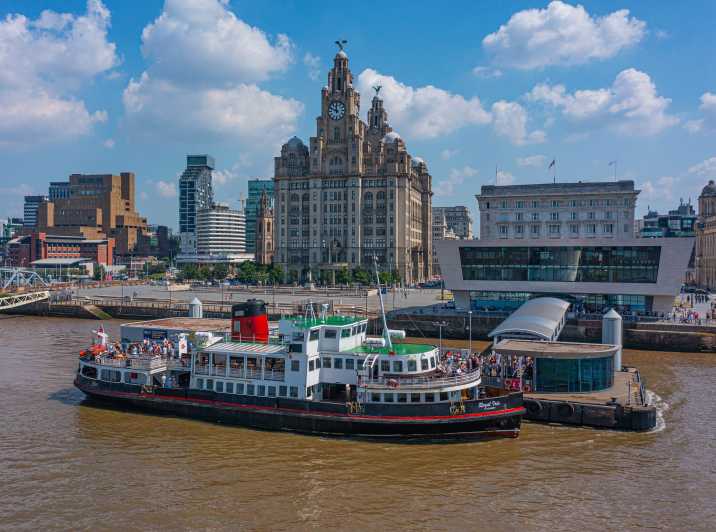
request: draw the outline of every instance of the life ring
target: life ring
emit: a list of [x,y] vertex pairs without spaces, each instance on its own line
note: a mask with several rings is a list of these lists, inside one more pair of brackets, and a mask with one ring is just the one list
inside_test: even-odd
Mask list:
[[530,400],[525,402],[525,407],[528,413],[533,415],[541,413],[543,409],[543,406],[540,401],[534,400]]
[[570,403],[562,403],[557,406],[557,413],[562,417],[571,417],[575,411],[574,406]]
[[399,387],[399,383],[398,380],[394,379],[389,379],[387,383],[389,387],[393,388],[397,388]]

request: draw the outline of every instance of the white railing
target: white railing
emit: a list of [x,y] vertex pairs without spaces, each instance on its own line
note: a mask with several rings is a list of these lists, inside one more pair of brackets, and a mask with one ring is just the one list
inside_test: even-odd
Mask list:
[[471,372],[447,377],[443,377],[427,378],[423,377],[409,378],[389,378],[381,377],[377,379],[370,379],[360,383],[360,386],[370,389],[378,388],[405,389],[421,389],[442,388],[479,382],[481,373],[477,368]]
[[285,377],[285,372],[283,371],[265,371],[264,374],[264,380],[279,381],[284,381]]
[[196,365],[194,368],[194,372],[195,374],[204,375],[208,375],[209,369],[208,370],[208,365]]

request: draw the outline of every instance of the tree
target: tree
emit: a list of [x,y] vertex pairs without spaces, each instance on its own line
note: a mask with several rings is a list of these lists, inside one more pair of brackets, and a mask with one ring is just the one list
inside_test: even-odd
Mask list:
[[361,268],[356,268],[353,272],[353,277],[355,281],[361,284],[365,285],[369,285],[371,282],[371,276],[368,271]]
[[283,277],[284,273],[282,268],[278,265],[272,265],[269,270],[269,277],[272,283],[279,284],[283,282]]
[[237,278],[242,282],[247,283],[256,282],[256,264],[252,261],[246,261],[241,263],[238,269],[237,274]]
[[199,278],[199,273],[198,268],[196,264],[188,263],[183,265],[181,269],[180,276],[182,280],[190,280]]
[[228,275],[229,269],[227,265],[222,263],[223,264],[216,264],[213,268],[212,274],[214,279],[221,280],[225,280]]
[[97,266],[94,270],[93,279],[97,281],[101,281],[104,277],[104,268],[101,264],[97,264]]
[[341,270],[336,273],[336,283],[343,284],[347,284],[351,282],[351,277],[350,273],[347,268],[342,268]]

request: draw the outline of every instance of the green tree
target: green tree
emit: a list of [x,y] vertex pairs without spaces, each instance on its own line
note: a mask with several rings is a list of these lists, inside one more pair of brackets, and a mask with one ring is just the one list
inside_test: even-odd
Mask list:
[[101,281],[104,277],[104,267],[100,264],[98,264],[94,271],[93,275],[93,279],[97,281]]
[[350,273],[347,268],[342,268],[341,270],[336,273],[336,283],[343,284],[347,284],[351,282],[351,277]]
[[198,268],[196,264],[187,263],[187,264],[182,265],[180,276],[182,280],[192,280],[199,279],[199,272]]
[[217,280],[225,280],[228,275],[229,269],[227,264],[217,264],[213,267],[212,274],[213,278]]
[[361,268],[356,268],[353,272],[353,277],[355,281],[361,284],[365,285],[369,285],[371,282],[371,277],[370,273],[366,270]]
[[256,264],[252,261],[245,261],[239,265],[237,273],[237,277],[241,282],[248,283],[256,281]]
[[272,265],[269,269],[269,277],[272,283],[279,284],[283,282],[283,277],[284,273],[282,268],[278,265]]

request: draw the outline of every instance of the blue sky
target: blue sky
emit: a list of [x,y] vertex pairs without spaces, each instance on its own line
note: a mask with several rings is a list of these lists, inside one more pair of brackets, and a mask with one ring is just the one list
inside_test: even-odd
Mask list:
[[492,2],[417,3],[408,1],[336,3],[309,1],[263,2],[204,0],[67,0],[59,1],[5,0],[0,7],[0,216],[21,214],[23,194],[44,193],[50,180],[65,179],[71,173],[136,172],[139,207],[151,222],[177,226],[176,183],[187,153],[211,153],[217,160],[216,198],[237,205],[249,177],[270,177],[280,144],[294,134],[306,140],[314,133],[322,86],[336,50],[334,40],[345,37],[356,85],[361,89],[363,113],[368,109],[371,84],[381,83],[390,122],[406,141],[410,152],[425,159],[433,176],[434,205],[466,204],[476,212],[474,195],[482,184],[551,181],[546,165],[556,157],[558,181],[612,179],[609,161],[617,160],[618,177],[634,179],[642,190],[637,211],[673,209],[681,197],[695,199],[706,180],[716,177],[716,2],[691,0],[685,7],[665,2]]

